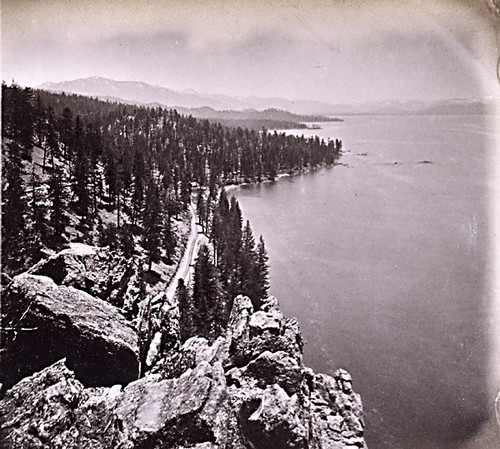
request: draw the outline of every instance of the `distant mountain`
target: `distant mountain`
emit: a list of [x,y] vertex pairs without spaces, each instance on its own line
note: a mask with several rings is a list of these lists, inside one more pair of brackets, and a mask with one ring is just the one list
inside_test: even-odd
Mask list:
[[419,112],[431,115],[462,114],[460,115],[475,114],[490,114],[495,112],[495,100],[491,99],[484,99],[468,98],[466,99],[457,99],[437,101],[429,105],[425,105]]
[[335,106],[335,115],[341,116],[348,115],[457,115],[480,114],[488,114],[495,113],[495,99],[490,99],[465,98],[463,99],[448,99],[428,102],[420,101],[384,101],[364,103],[349,105],[339,105]]
[[72,93],[137,104],[175,108],[184,114],[190,114],[195,117],[219,121],[229,125],[240,125],[253,127],[266,126],[270,128],[290,128],[304,122],[328,121],[327,116],[354,115],[428,114],[475,114],[492,113],[494,108],[494,100],[469,98],[465,99],[450,99],[430,102],[414,101],[384,101],[350,104],[331,104],[309,100],[291,100],[274,97],[267,98],[251,97],[232,97],[220,94],[204,94],[189,90],[177,92],[167,88],[136,81],[119,81],[97,77],[76,80],[41,84],[38,88],[52,91]]
[[220,94],[203,94],[192,91],[177,92],[164,87],[151,85],[146,83],[133,81],[119,81],[98,77],[90,78],[80,79],[55,83],[45,83],[37,87],[41,89],[60,92],[65,92],[97,97],[108,97],[146,104],[156,103],[164,106],[180,108],[199,108],[206,107],[221,111],[226,110],[242,111],[246,109],[264,110],[269,108],[284,110],[297,114],[308,115],[330,115],[334,108],[331,104],[307,100],[290,100],[279,98],[262,98],[256,97],[236,98]]

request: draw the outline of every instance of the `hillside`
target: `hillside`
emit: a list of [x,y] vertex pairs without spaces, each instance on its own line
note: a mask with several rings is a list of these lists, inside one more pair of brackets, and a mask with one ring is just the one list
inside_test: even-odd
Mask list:
[[192,447],[203,448],[332,447],[365,447],[361,400],[353,390],[350,374],[340,369],[332,376],[316,374],[302,363],[303,340],[296,320],[282,316],[276,299],[268,296],[269,268],[264,238],[255,239],[249,222],[243,223],[238,202],[225,196],[225,184],[273,179],[278,172],[299,170],[336,162],[342,143],[223,127],[181,115],[176,111],[106,102],[74,95],[56,94],[2,85],[2,295],[0,357],[0,440],[10,447],[113,448]]

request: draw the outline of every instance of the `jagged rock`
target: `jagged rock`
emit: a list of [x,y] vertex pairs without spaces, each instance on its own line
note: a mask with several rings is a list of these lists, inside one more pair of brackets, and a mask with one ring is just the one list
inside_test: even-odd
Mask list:
[[211,429],[215,442],[222,447],[237,447],[240,440],[238,429],[238,425],[235,407],[228,388],[224,370],[220,362],[215,362],[212,366],[212,384],[210,393],[199,415],[199,419],[206,427]]
[[74,377],[70,371],[64,366],[64,362],[60,362],[50,371],[44,371],[22,381],[9,391],[0,402],[0,441],[4,442],[5,447],[42,447],[46,442],[56,438],[64,438],[71,426],[71,412],[79,403],[83,387]]
[[107,425],[112,418],[112,400],[110,396],[103,395],[101,390],[86,389],[74,376],[73,372],[65,366],[65,361],[61,360],[53,365],[23,380],[5,394],[0,403],[0,446],[19,449],[38,448],[65,449],[113,447],[116,440],[115,429]]
[[[279,326],[278,333],[264,326],[252,326],[253,308],[248,298],[240,297],[235,299],[227,333],[212,343],[201,337],[192,337],[183,344],[172,348],[166,360],[175,361],[170,370],[158,370],[124,387],[117,385],[110,388],[85,388],[62,363],[56,364],[15,385],[0,402],[0,435],[7,441],[17,442],[25,432],[31,432],[28,441],[31,447],[111,449],[157,449],[166,447],[208,449],[278,449],[283,448],[332,449],[366,449],[363,434],[364,427],[360,397],[352,390],[352,379],[346,371],[338,370],[333,377],[316,373],[302,365],[300,332],[294,321],[279,316],[275,311],[276,303],[269,300],[260,310],[272,317]],[[262,313],[253,322],[262,323]],[[257,353],[259,347],[271,348]],[[13,284],[20,284],[16,277]]]
[[149,376],[132,383],[126,387],[115,411],[116,415],[128,433],[127,438],[134,443],[133,447],[152,448],[160,444],[167,447],[173,446],[175,442],[181,444],[198,443],[206,441],[213,441],[214,437],[210,429],[197,414],[205,403],[209,395],[212,382],[212,369],[208,363],[203,362],[193,370],[188,370],[178,378],[161,380],[158,376]]
[[273,352],[265,351],[247,365],[244,373],[258,379],[258,385],[263,388],[267,385],[276,384],[280,385],[287,393],[291,395],[299,391],[303,378],[304,371],[302,366],[299,365],[296,360],[291,357],[284,351]]
[[252,314],[249,324],[252,332],[253,329],[255,333],[262,333],[265,331],[278,335],[280,330],[282,318],[282,314],[265,312],[260,310]]
[[209,363],[213,363],[216,361],[224,361],[228,355],[227,339],[223,337],[218,337],[211,346],[205,337],[194,336],[185,341],[182,347],[182,352],[187,353],[192,352],[195,357],[195,363],[197,364],[205,361]]
[[289,397],[285,391],[278,385],[273,385],[266,388],[259,402],[253,400],[244,403],[240,414],[240,421],[243,433],[247,440],[255,448],[263,449],[308,448],[308,429],[304,424],[298,413],[300,407],[296,395]]
[[233,341],[236,342],[239,340],[245,340],[249,338],[249,325],[250,317],[254,309],[251,300],[247,297],[240,295],[234,299],[232,308],[228,322],[228,327],[227,331]]
[[302,351],[303,343],[297,320],[284,317],[279,309],[275,298],[268,298],[259,311],[253,313],[253,308],[249,299],[238,295],[235,299],[228,325],[228,334],[231,340],[230,349],[230,363],[235,366],[243,366],[266,351],[274,352],[283,351],[296,359],[298,363],[302,363]]
[[[179,310],[176,304],[169,300],[166,292],[161,292],[154,297],[151,302],[158,305],[158,310],[159,320],[152,320],[155,333],[149,346],[147,354],[146,363],[147,367],[152,367],[159,359],[161,355],[173,351],[178,351],[180,344]],[[150,312],[153,313],[153,307]]]
[[315,443],[312,447],[318,447],[334,449],[350,446],[364,448],[365,444],[363,436],[364,430],[364,424],[362,416],[362,406],[360,397],[352,389],[352,380],[348,372],[339,368],[333,378],[327,375],[310,373],[310,413],[312,425],[311,430],[311,441]]
[[23,274],[14,278],[3,298],[3,309],[2,326],[7,333],[2,342],[3,353],[1,380],[8,386],[64,357],[79,379],[87,386],[106,386],[118,383],[127,383],[136,378],[138,373],[138,348],[137,337],[129,322],[111,305],[72,287],[56,285],[49,277]]
[[78,243],[71,243],[69,248],[62,251],[47,259],[41,261],[30,269],[29,273],[50,277],[56,284],[75,287],[101,299],[105,300],[118,307],[132,308],[137,295],[133,293],[134,285],[133,279],[137,274],[137,268],[131,260],[113,253],[106,249]]

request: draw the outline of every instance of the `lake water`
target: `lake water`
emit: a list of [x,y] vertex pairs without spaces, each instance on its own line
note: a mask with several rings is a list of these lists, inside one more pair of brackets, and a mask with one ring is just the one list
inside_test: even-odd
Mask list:
[[[240,187],[233,191],[240,203],[245,219],[250,219],[255,234],[264,236],[270,257],[271,293],[279,298],[283,313],[298,318],[306,340],[305,362],[317,371],[329,373],[342,366],[353,374],[355,390],[362,394],[365,409],[367,442],[371,449],[446,448],[473,447],[465,444],[492,415],[494,397],[490,370],[493,355],[490,350],[491,266],[488,187],[492,182],[490,151],[494,142],[493,117],[479,116],[350,116],[340,123],[323,123],[323,129],[304,133],[343,139],[345,153],[340,162],[347,165],[321,169],[314,173],[282,179],[274,183]],[[480,442],[482,449],[498,449],[500,443],[492,438]]]

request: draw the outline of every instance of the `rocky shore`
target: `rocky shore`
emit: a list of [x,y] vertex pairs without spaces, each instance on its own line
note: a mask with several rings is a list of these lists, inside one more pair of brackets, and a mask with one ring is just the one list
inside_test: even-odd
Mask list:
[[332,376],[316,374],[302,363],[303,344],[297,320],[282,316],[276,298],[268,298],[257,311],[245,296],[235,298],[226,332],[213,342],[197,335],[181,343],[179,331],[179,315],[175,304],[165,305],[165,295],[159,295],[152,303],[160,315],[157,326],[161,336],[160,349],[148,362],[147,370],[142,366],[140,354],[149,351],[142,345],[140,306],[136,300],[136,272],[131,262],[114,258],[102,252],[70,252],[66,251],[38,264],[29,271],[4,282],[2,305],[1,380],[3,388],[0,398],[0,447],[11,448],[227,448],[365,448],[361,398],[353,391],[351,376],[341,368]]

